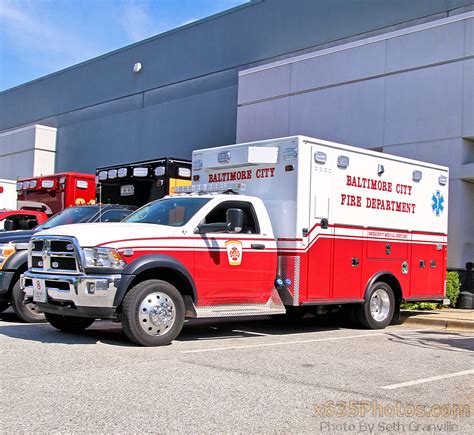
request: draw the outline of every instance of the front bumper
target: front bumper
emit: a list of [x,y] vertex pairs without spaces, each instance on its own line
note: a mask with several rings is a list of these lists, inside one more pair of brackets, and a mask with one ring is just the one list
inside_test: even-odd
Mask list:
[[4,271],[0,271],[0,297],[7,294],[10,288],[11,283],[13,278],[15,274],[15,272]]
[[24,289],[27,299],[32,301],[34,291],[33,280],[44,280],[46,289],[46,303],[37,303],[41,310],[47,312],[88,317],[103,318],[112,318],[116,310],[114,304],[114,300],[121,279],[121,275],[64,275],[40,273],[28,271],[21,278],[21,287]]

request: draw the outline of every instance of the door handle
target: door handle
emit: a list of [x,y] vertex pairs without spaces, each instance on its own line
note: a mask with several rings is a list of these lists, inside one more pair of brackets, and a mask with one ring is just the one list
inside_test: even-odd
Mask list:
[[265,245],[263,244],[251,244],[251,247],[252,249],[261,250],[265,249]]

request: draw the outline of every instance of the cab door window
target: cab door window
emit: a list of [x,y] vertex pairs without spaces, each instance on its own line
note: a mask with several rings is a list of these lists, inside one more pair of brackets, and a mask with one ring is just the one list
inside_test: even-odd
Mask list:
[[222,223],[226,222],[227,209],[236,208],[243,210],[243,223],[242,230],[238,233],[243,234],[259,234],[260,230],[255,211],[251,203],[243,201],[226,201],[217,205],[206,217],[203,222],[207,224],[214,223]]

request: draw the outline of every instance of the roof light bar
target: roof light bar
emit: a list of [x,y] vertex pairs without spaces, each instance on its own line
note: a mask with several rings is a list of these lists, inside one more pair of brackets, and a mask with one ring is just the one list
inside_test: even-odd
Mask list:
[[245,191],[245,184],[241,183],[207,183],[205,184],[196,184],[189,186],[179,186],[175,188],[175,193],[179,194],[192,193],[207,193],[224,192],[229,190],[240,191]]

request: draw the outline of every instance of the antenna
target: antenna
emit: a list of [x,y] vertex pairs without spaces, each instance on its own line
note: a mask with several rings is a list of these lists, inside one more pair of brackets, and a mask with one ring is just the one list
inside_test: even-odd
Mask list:
[[102,214],[102,185],[100,181],[98,182],[99,200],[99,222],[101,222]]

